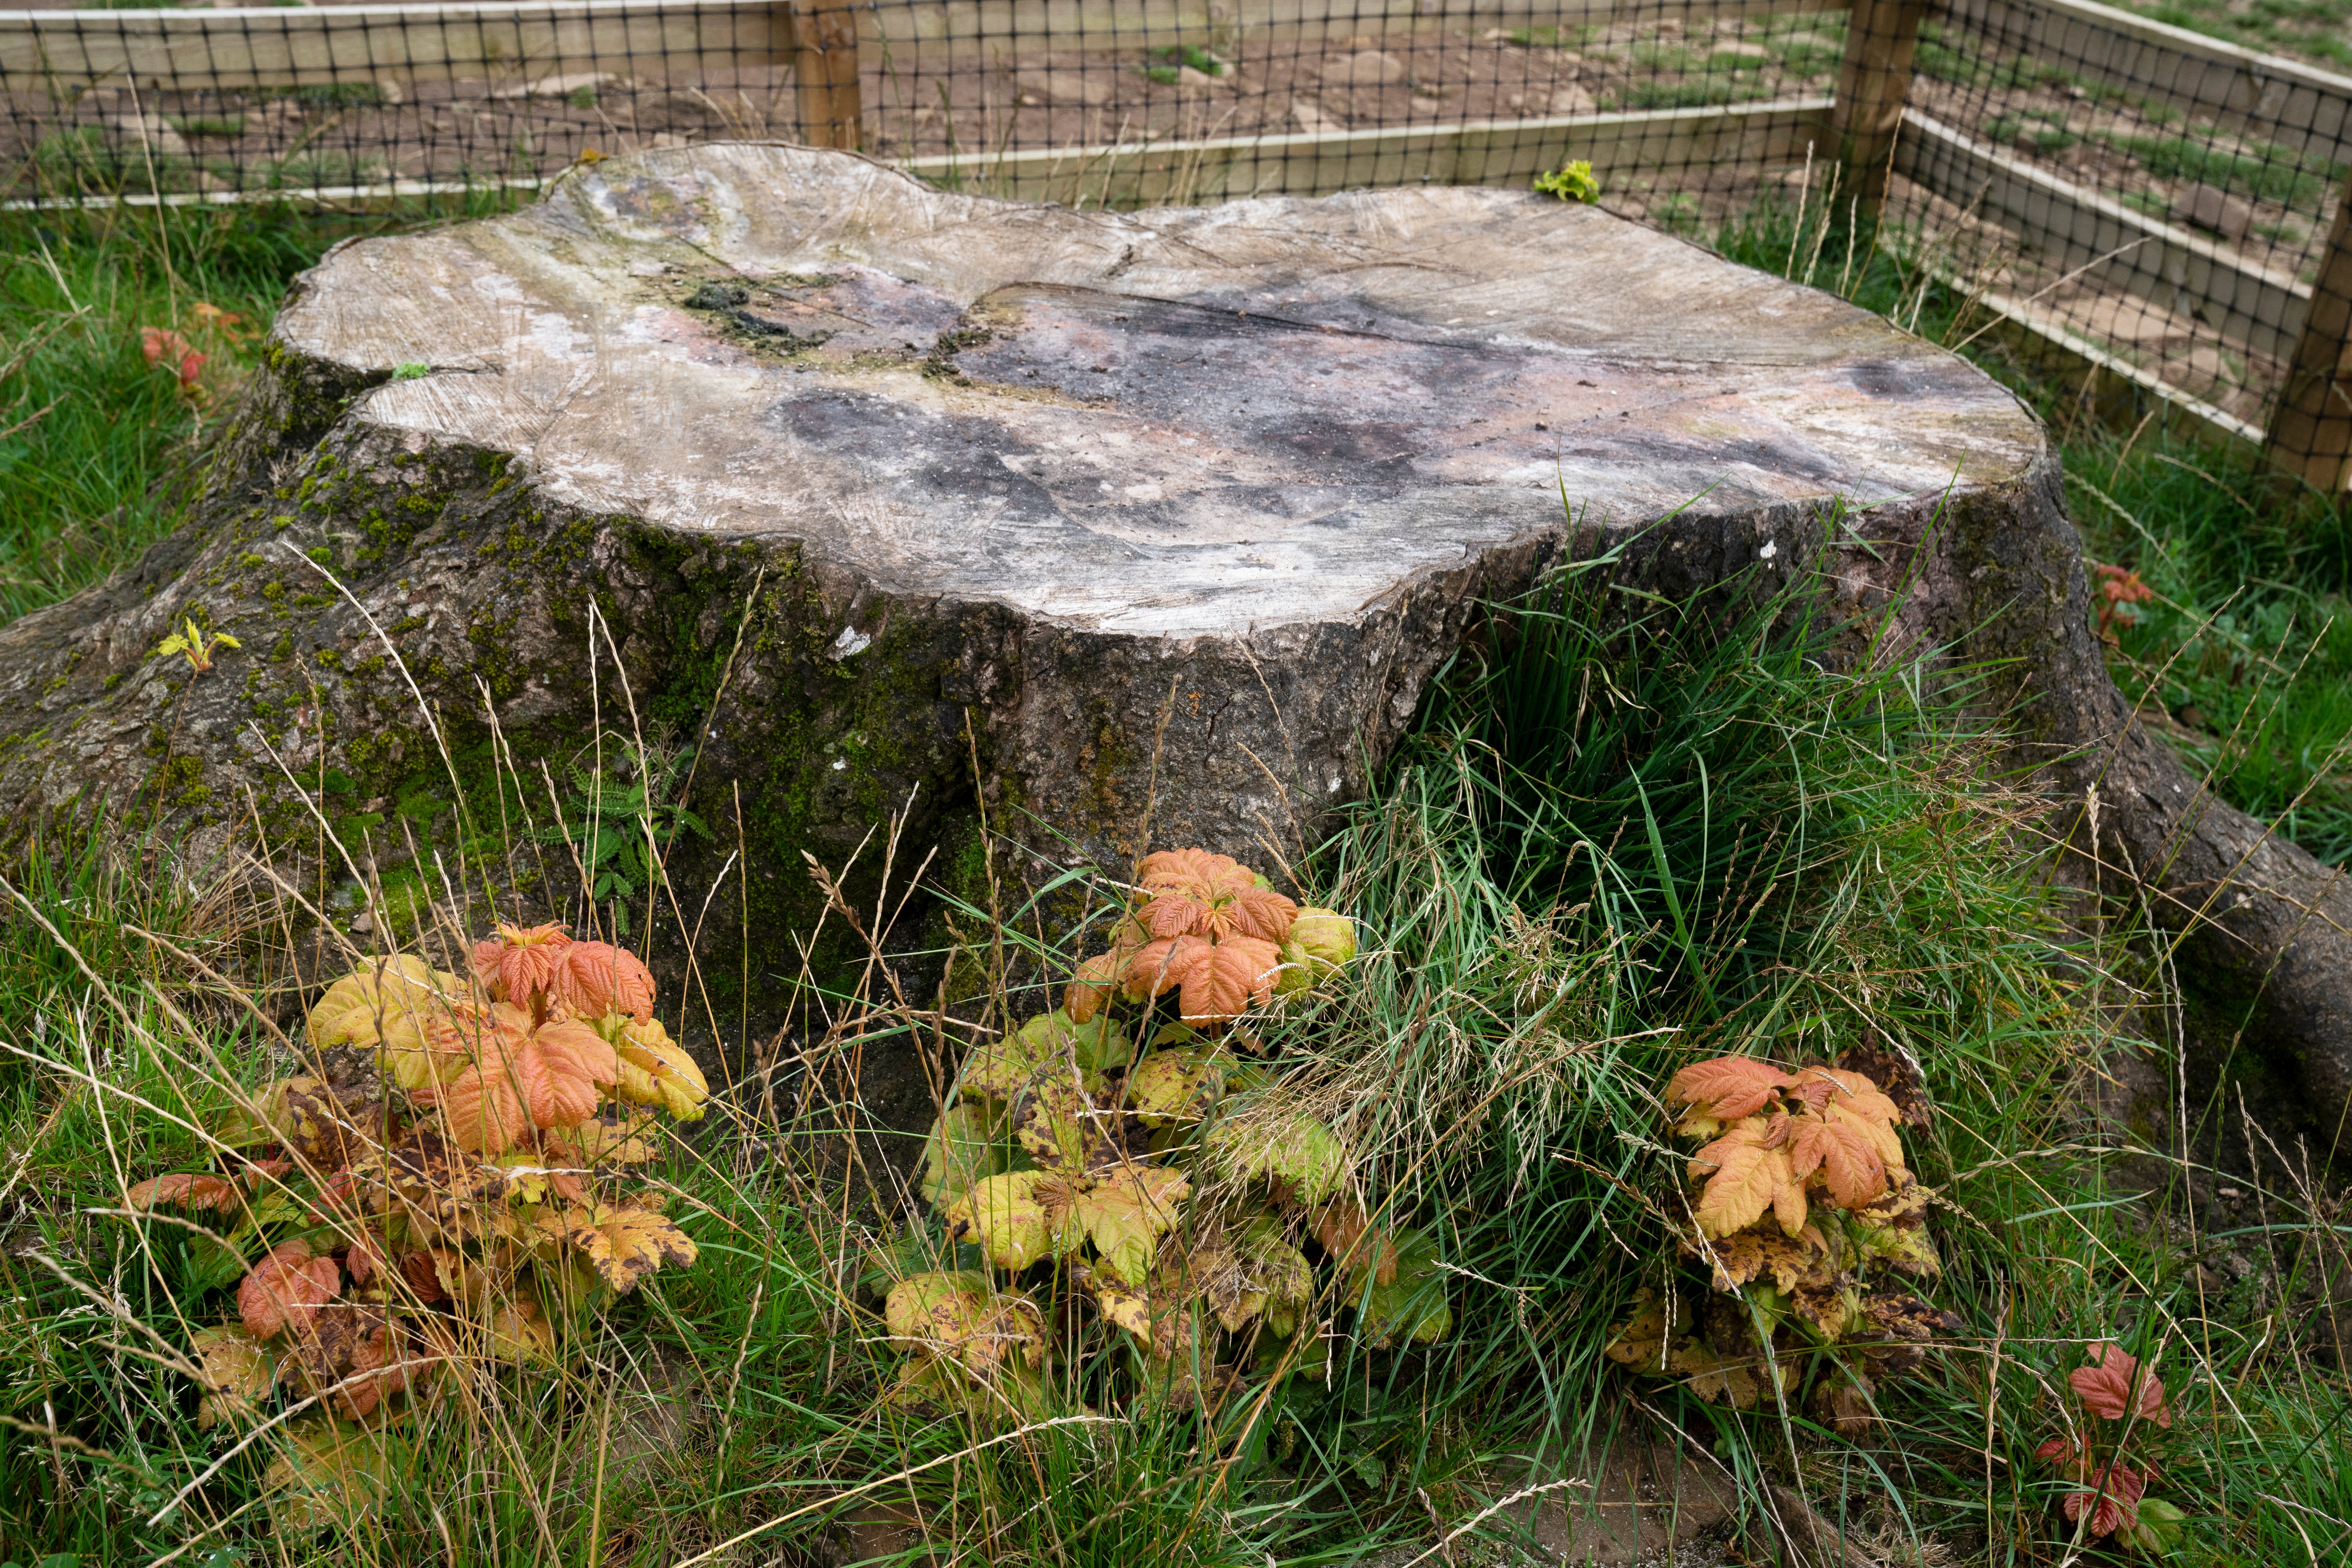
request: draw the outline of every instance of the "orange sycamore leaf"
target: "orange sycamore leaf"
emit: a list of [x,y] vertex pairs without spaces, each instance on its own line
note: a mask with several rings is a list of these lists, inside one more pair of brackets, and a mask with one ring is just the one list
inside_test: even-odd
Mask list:
[[299,1331],[310,1326],[320,1309],[333,1298],[340,1285],[341,1270],[332,1258],[313,1258],[307,1244],[297,1239],[279,1246],[253,1268],[240,1285],[237,1299],[239,1313],[246,1328],[257,1338],[268,1338],[289,1327]]
[[1397,1252],[1392,1239],[1376,1226],[1353,1196],[1343,1195],[1324,1205],[1314,1215],[1312,1233],[1340,1270],[1353,1276],[1369,1265],[1375,1284],[1385,1286],[1393,1282],[1397,1268]]
[[559,923],[523,929],[499,922],[495,936],[476,944],[470,956],[475,977],[499,1000],[524,1005],[532,995],[548,995],[563,963],[563,952],[572,943]]
[[152,1178],[132,1186],[125,1195],[129,1205],[134,1208],[150,1208],[160,1203],[194,1209],[232,1210],[239,1204],[239,1189],[232,1180],[218,1175],[200,1173],[173,1173]]
[[1259,883],[1254,872],[1227,857],[1190,848],[1153,854],[1140,862],[1139,885],[1149,897],[1135,918],[1150,935],[1157,940],[1188,934],[1219,939],[1238,935],[1278,943],[1288,931],[1297,913],[1296,902]]
[[602,942],[573,942],[561,950],[561,958],[548,986],[550,995],[581,1017],[596,1018],[609,1013],[624,1014],[643,1023],[651,1017],[656,984],[646,966],[634,953]]
[[1801,1180],[1820,1172],[1830,1196],[1843,1208],[1854,1209],[1866,1205],[1885,1194],[1888,1173],[1880,1152],[1871,1138],[1845,1121],[1830,1121],[1809,1113],[1791,1119],[1788,1147],[1792,1173]]
[[[1171,988],[1180,989],[1180,1014],[1186,1022],[1220,1022],[1237,1017],[1268,1000],[1282,960],[1279,948],[1272,942],[1237,934],[1213,942],[1187,934],[1172,939],[1156,974],[1152,994],[1161,994]],[[1158,942],[1138,956],[1136,969],[1143,970]]]
[[1797,1080],[1767,1063],[1748,1057],[1726,1056],[1685,1066],[1669,1082],[1665,1095],[1668,1105],[1691,1105],[1718,1121],[1735,1121],[1762,1110],[1780,1089],[1794,1085]]
[[1822,1086],[1826,1085],[1829,1092],[1818,1103],[1838,1105],[1855,1119],[1874,1121],[1890,1127],[1903,1121],[1903,1112],[1892,1099],[1884,1094],[1871,1079],[1862,1073],[1815,1063],[1800,1068],[1801,1095],[1811,1103],[1822,1091]]

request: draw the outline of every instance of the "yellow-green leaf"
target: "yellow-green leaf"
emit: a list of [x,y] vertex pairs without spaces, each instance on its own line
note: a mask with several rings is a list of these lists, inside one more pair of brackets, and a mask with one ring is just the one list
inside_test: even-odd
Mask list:
[[[1040,1196],[1040,1186],[1053,1179],[1042,1171],[1006,1172],[981,1180],[948,1208],[945,1215],[951,1239],[977,1242],[993,1266],[1015,1273],[1069,1247],[1055,1213],[1051,1215]],[[1051,1191],[1062,1190],[1057,1181]]]
[[1222,1097],[1231,1057],[1215,1044],[1201,1044],[1183,1048],[1155,1050],[1137,1064],[1127,1079],[1125,1091],[1129,1107],[1149,1126],[1189,1125],[1203,1119]]
[[205,1391],[198,1405],[198,1426],[205,1429],[224,1420],[240,1421],[255,1415],[254,1401],[268,1393],[275,1382],[275,1357],[263,1342],[239,1323],[230,1323],[202,1331],[192,1336],[191,1349]]
[[1143,1289],[1129,1286],[1102,1271],[1091,1271],[1087,1282],[1102,1317],[1132,1334],[1149,1350],[1152,1342],[1152,1315],[1150,1299]]
[[1043,1316],[1027,1296],[995,1291],[985,1275],[969,1270],[911,1276],[894,1286],[886,1301],[885,1319],[894,1339],[957,1361],[978,1375],[992,1378],[1008,1367],[1041,1365],[1045,1348]]
[[1127,1064],[1133,1049],[1127,1035],[1104,1014],[1080,1026],[1062,1008],[1029,1020],[1016,1033],[980,1046],[968,1057],[959,1081],[961,1090],[1009,1100],[1035,1078],[1047,1077],[1070,1078],[1073,1062],[1089,1089],[1095,1087],[1094,1074]]
[[1148,1279],[1160,1236],[1174,1226],[1178,1203],[1190,1194],[1190,1184],[1181,1173],[1170,1168],[1129,1163],[1117,1166],[1072,1197],[1069,1218],[1084,1229],[1093,1242],[1101,1265],[1129,1285],[1140,1286]]
[[383,1432],[343,1422],[317,1418],[298,1421],[283,1430],[281,1448],[263,1475],[264,1489],[278,1493],[270,1507],[278,1530],[290,1535],[305,1535],[335,1524],[349,1530],[361,1524],[385,1497],[391,1477],[404,1464],[405,1447]]
[[1042,1167],[1071,1176],[1107,1168],[1143,1152],[1146,1141],[1142,1129],[1117,1105],[1098,1101],[1070,1080],[1045,1074],[1032,1081],[1014,1102],[1012,1126],[1016,1138]]

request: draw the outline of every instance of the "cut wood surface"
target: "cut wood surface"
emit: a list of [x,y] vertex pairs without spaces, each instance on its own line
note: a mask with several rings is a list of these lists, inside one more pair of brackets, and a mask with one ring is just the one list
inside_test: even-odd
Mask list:
[[[956,886],[976,813],[1047,858],[1125,861],[1147,844],[1202,843],[1276,868],[1300,856],[1371,779],[1486,603],[1527,585],[1549,563],[1605,555],[1626,589],[1671,596],[1814,571],[1836,605],[1895,610],[1895,637],[2002,662],[2026,744],[2063,813],[2099,791],[2097,849],[2234,968],[2272,963],[2295,1005],[2267,1013],[2270,1044],[2334,1107],[2352,1085],[2349,901],[2306,857],[2212,799],[2133,723],[2088,628],[2088,588],[2042,430],[2013,397],[1966,363],[1847,304],[1590,208],[1496,189],[1421,188],[1107,215],[947,194],[848,153],[723,143],[613,159],[567,175],[539,206],[502,218],[343,245],[299,282],[189,525],[107,584],[0,629],[0,815],[20,837],[109,808],[170,830],[194,855],[258,831],[280,847],[313,843],[320,816],[364,842],[376,879],[404,874],[391,805],[444,851],[457,818],[408,805],[502,744],[562,766],[604,725],[696,745],[691,808],[742,842],[681,845],[671,878],[715,954],[775,951],[814,917],[802,852],[837,865],[890,813],[906,813],[901,871],[940,847],[935,875]],[[152,650],[188,616],[241,639],[207,675]]]

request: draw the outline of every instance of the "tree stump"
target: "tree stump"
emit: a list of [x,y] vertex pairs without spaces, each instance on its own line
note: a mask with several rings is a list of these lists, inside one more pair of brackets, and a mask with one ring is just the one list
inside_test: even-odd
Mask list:
[[[2087,627],[2085,578],[2042,431],[2015,399],[1966,363],[1825,294],[1750,271],[1596,210],[1493,189],[1420,188],[1113,215],[944,194],[850,154],[748,143],[656,152],[578,168],[529,211],[414,236],[347,242],[298,283],[185,527],[110,583],[0,629],[0,810],[18,837],[98,809],[183,830],[191,854],[252,832],[299,854],[326,822],[368,828],[376,875],[420,882],[499,751],[562,766],[601,730],[694,750],[688,805],[716,831],[672,865],[675,901],[710,954],[777,948],[817,910],[802,852],[835,865],[892,812],[906,816],[898,871],[944,842],[933,878],[970,887],[974,815],[1049,853],[1120,862],[1150,843],[1201,843],[1267,866],[1296,857],[1369,781],[1485,599],[1515,592],[1551,562],[1619,549],[1618,578],[1662,593],[1819,565],[1839,602],[1870,612],[1897,597],[1910,636],[2007,658],[2054,797],[2105,800],[2100,843],[2175,915],[2221,914],[2224,962],[2333,999],[2326,1020],[2286,1027],[2277,1041],[2334,1106],[2352,1085],[2340,898],[2291,845],[2265,846],[2258,882],[2238,868],[2251,831],[2133,728]],[[205,672],[152,650],[188,617],[240,640]],[[1833,519],[1838,497],[1872,509],[1867,541]],[[740,827],[740,887],[710,896]],[[2294,927],[2271,882],[2324,916]]]

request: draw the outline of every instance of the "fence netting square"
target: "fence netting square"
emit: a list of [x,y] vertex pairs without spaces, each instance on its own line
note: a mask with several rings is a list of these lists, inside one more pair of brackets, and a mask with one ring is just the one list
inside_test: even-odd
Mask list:
[[2082,0],[1636,0],[1625,5],[1444,0],[676,0],[0,13],[0,195],[17,205],[288,200],[336,207],[517,198],[586,159],[716,140],[781,139],[858,149],[942,185],[1011,196],[1122,208],[1432,182],[1526,186],[1536,181],[1708,244],[1737,226],[1778,223],[1800,244],[1892,252],[1967,313],[2066,358],[2076,369],[2231,435],[2262,441],[2317,483],[2339,489],[2352,435],[2352,394],[2336,383],[2352,300],[2337,215],[2352,137],[2352,79]]

